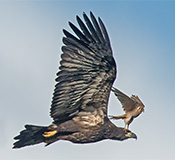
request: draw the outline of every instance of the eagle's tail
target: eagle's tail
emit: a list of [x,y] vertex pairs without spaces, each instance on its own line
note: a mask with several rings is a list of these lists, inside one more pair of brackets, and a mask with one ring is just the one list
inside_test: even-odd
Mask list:
[[25,146],[37,144],[45,141],[45,137],[43,135],[44,133],[47,129],[47,127],[38,126],[30,125],[25,125],[25,130],[22,130],[18,136],[14,137],[15,140],[19,140],[16,142],[15,141],[13,148],[20,148]]

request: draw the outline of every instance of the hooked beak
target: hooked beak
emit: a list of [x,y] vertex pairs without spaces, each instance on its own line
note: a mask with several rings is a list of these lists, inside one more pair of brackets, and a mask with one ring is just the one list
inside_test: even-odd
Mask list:
[[137,135],[133,133],[132,134],[132,138],[136,139],[137,141]]
[[130,132],[126,134],[126,137],[131,138],[133,138],[137,140],[137,135],[132,132]]

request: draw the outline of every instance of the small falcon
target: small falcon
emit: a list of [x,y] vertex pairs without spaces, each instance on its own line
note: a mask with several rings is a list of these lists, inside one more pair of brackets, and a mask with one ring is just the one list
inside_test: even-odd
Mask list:
[[119,100],[120,101],[125,112],[125,114],[118,116],[111,116],[112,119],[124,119],[125,125],[124,130],[128,130],[129,128],[130,123],[143,112],[144,112],[144,107],[145,107],[141,100],[140,100],[138,96],[133,95],[130,97],[129,97],[117,89],[113,87],[112,90]]

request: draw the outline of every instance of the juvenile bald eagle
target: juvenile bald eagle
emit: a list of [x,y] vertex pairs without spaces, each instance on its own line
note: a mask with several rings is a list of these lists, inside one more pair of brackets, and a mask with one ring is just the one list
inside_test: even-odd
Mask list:
[[63,30],[65,37],[63,37],[63,41],[64,45],[62,49],[63,54],[61,55],[60,70],[57,74],[56,83],[51,106],[50,114],[53,119],[53,123],[49,126],[46,127],[30,125],[25,125],[25,129],[17,136],[13,139],[17,140],[14,144],[13,148],[20,148],[25,146],[37,144],[43,142],[47,145],[59,140],[67,140],[76,143],[88,143],[100,141],[105,139],[120,140],[124,140],[130,138],[136,138],[135,134],[128,130],[125,132],[123,128],[119,128],[110,121],[107,116],[107,111],[108,101],[112,85],[116,77],[116,65],[113,56],[109,38],[102,20],[98,17],[98,23],[91,11],[90,13],[91,21],[84,12],[83,16],[85,23],[77,16],[76,18],[80,28],[79,29],[69,21],[69,25],[76,35],[76,37],[67,31]]

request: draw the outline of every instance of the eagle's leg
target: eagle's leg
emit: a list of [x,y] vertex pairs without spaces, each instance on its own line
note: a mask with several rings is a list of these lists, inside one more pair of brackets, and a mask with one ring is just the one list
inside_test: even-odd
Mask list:
[[126,132],[127,131],[126,124],[126,122],[123,130]]
[[55,125],[54,123],[50,125],[47,129],[48,130],[44,132],[43,135],[44,137],[48,138],[54,136],[57,132],[57,125]]
[[58,132],[55,130],[51,131],[44,132],[43,136],[47,138],[52,136],[56,134]]
[[124,131],[126,132],[129,128],[129,124],[125,121]]

